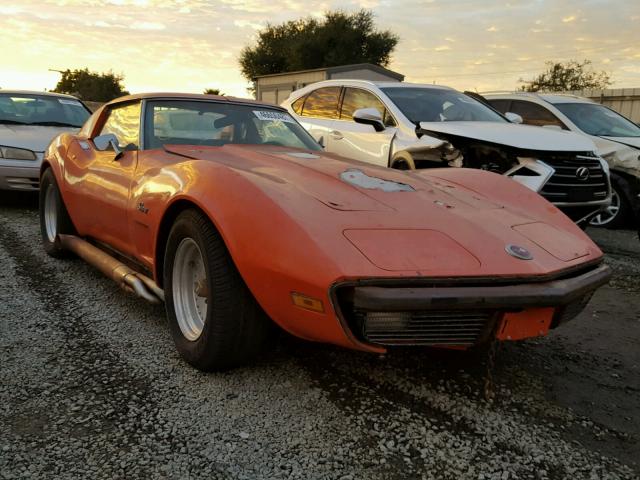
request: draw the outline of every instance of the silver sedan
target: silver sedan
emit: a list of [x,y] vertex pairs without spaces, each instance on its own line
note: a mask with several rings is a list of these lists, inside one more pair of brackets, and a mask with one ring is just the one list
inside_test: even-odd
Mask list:
[[39,171],[44,151],[52,139],[59,134],[66,131],[71,132],[77,131],[89,116],[91,112],[82,102],[73,96],[54,93],[0,90],[0,190],[21,190],[34,191],[39,189]]

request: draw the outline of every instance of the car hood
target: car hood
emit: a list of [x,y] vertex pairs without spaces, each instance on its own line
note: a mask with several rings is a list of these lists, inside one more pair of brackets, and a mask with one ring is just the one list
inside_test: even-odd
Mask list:
[[461,121],[459,122],[420,122],[420,128],[428,132],[467,138],[529,150],[552,151],[589,152],[595,151],[595,145],[589,138],[571,132],[546,129],[535,126],[513,124],[504,122],[487,122]]
[[[339,248],[339,238],[346,239],[374,265],[387,272],[432,272],[436,274],[496,275],[544,274],[601,257],[600,251],[578,227],[538,195],[525,189],[521,205],[505,205],[478,190],[448,180],[442,169],[431,172],[404,172],[348,160],[322,152],[305,152],[270,146],[227,145],[222,147],[165,146],[166,151],[197,161],[204,160],[206,164],[188,166],[189,171],[198,170],[200,178],[212,175],[223,165],[241,175],[268,195],[293,221],[307,232],[307,238],[327,249]],[[521,245],[535,253],[536,261],[524,262],[505,254],[507,244]],[[504,178],[508,188],[524,188]],[[493,175],[469,169],[468,175]],[[346,275],[351,258],[344,257],[344,270]],[[321,209],[313,199],[323,203],[328,209]],[[430,248],[436,240],[441,249]]]
[[604,136],[599,138],[605,139],[616,143],[640,149],[640,137],[618,137]]
[[69,127],[16,125],[0,124],[0,145],[18,148],[28,149],[37,152],[44,152],[51,140],[59,134],[66,132],[76,132],[80,128]]

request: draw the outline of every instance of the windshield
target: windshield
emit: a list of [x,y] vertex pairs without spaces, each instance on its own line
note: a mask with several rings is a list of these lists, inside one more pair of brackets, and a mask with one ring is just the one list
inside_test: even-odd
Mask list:
[[427,122],[472,121],[508,122],[504,117],[478,101],[462,93],[453,90],[432,88],[420,88],[390,87],[381,89],[395,104],[412,123]]
[[8,94],[0,93],[0,123],[8,124],[81,127],[91,114],[82,103],[75,99],[44,95],[18,94]]
[[289,113],[260,105],[253,106],[214,102],[182,100],[178,101],[151,101],[147,103],[145,121],[145,148],[151,149],[160,148],[164,145],[174,145],[178,144],[220,146],[227,144],[248,144],[273,145],[314,150],[321,150],[320,146],[296,121]]
[[595,136],[628,137],[640,137],[640,127],[639,127],[624,117],[603,105],[587,103],[560,103],[554,105],[565,115],[579,128],[586,133]]

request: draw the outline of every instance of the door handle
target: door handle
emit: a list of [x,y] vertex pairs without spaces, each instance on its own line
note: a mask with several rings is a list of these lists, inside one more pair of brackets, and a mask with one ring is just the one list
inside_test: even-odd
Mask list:
[[337,131],[338,130],[334,130],[330,132],[330,134],[331,138],[335,140],[339,140],[344,138],[341,132]]

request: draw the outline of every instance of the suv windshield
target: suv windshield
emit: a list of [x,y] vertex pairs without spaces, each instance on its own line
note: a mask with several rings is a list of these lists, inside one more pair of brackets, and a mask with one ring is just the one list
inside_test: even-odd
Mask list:
[[565,115],[579,128],[586,133],[595,136],[630,137],[640,137],[640,127],[639,127],[624,117],[604,106],[598,104],[582,103],[559,103],[554,106]]
[[81,127],[90,115],[88,109],[79,101],[75,99],[46,95],[0,93],[0,123],[11,124]]
[[427,122],[472,121],[508,122],[505,118],[487,106],[464,94],[453,90],[445,89],[417,87],[390,87],[381,89],[395,104],[412,123]]
[[309,134],[286,112],[259,105],[254,106],[202,101],[166,100],[168,101],[149,101],[146,108],[145,119],[145,148],[150,149],[160,148],[164,145],[195,145],[222,146],[226,144],[244,144],[273,145],[313,150],[322,149]]

